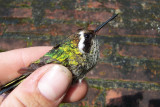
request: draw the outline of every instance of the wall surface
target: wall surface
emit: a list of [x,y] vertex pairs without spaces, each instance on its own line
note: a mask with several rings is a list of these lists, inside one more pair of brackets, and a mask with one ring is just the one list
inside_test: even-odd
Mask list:
[[0,0],[0,52],[20,48],[35,46],[55,45],[61,41],[67,36],[75,32],[77,29],[82,28],[94,29],[98,25],[110,18],[114,14],[119,13],[118,17],[102,29],[98,34],[98,38],[101,44],[100,49],[100,54],[101,58],[96,67],[87,74],[87,80],[90,87],[89,88],[87,96],[81,101],[74,103],[60,105],[63,106],[100,106],[130,107],[160,107],[160,53],[160,1],[158,0]]

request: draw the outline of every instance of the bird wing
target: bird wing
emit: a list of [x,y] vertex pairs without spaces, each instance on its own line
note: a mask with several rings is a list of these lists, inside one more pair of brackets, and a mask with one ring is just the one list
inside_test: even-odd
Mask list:
[[23,75],[11,81],[4,85],[0,86],[0,95],[6,92],[10,92],[12,90],[21,83],[24,79],[30,75],[30,73]]
[[35,70],[44,65],[52,63],[60,64],[63,63],[63,65],[67,65],[69,54],[68,56],[65,52],[65,49],[69,49],[65,47],[67,46],[65,45],[69,45],[66,47],[70,47],[71,42],[70,44],[71,37],[70,39],[70,37],[64,42],[62,43],[64,44],[60,44],[54,47],[42,57],[36,61],[30,64],[29,67],[25,68],[23,68],[19,71],[22,72],[22,75],[19,77],[6,84],[1,86],[0,89],[0,95],[6,92],[10,92],[12,90],[17,86],[26,78]]

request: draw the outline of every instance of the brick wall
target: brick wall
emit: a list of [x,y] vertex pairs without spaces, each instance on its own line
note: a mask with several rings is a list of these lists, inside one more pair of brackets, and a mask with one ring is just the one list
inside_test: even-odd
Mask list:
[[98,25],[110,18],[114,13],[119,13],[119,16],[102,29],[98,34],[98,38],[101,44],[100,48],[101,50],[101,58],[99,64],[91,72],[87,74],[87,80],[90,87],[87,95],[84,100],[76,103],[61,105],[62,106],[100,106],[111,106],[120,105],[124,106],[133,105],[133,107],[145,107],[149,106],[156,107],[156,103],[160,107],[160,85],[158,84],[160,81],[160,36],[160,1],[158,0],[136,0],[132,1],[128,0],[58,0],[5,0],[7,1],[0,0],[0,51],[5,51],[18,48],[22,48],[31,46],[50,45],[54,45],[59,42],[65,37],[75,32],[79,28],[86,27],[84,28],[94,29]]

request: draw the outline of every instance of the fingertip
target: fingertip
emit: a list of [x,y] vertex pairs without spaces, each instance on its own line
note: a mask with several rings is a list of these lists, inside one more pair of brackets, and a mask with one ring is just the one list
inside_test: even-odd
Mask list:
[[2,84],[8,83],[7,82],[12,80],[17,77],[20,76],[19,72],[18,72],[21,68],[26,67],[31,63],[35,61],[41,57],[51,49],[53,48],[49,46],[40,46],[38,47],[33,47],[18,49],[8,51],[0,53],[0,60],[1,58],[0,65],[0,80]]
[[[9,94],[3,102],[3,105],[8,106],[15,104],[21,104],[27,106],[36,106],[34,105],[42,106],[46,106],[44,107],[51,106],[58,106],[61,102],[67,91],[72,81],[72,75],[70,71],[65,67],[61,65],[53,64],[48,64],[50,65],[46,65],[40,68],[35,71],[28,77],[17,87]],[[9,103],[12,99],[13,102]]]
[[88,86],[86,81],[84,79],[81,83],[77,83],[71,86],[68,91],[63,100],[64,103],[73,102],[78,101],[84,98],[88,90]]
[[66,92],[72,81],[72,75],[70,71],[65,67],[60,65],[55,64],[40,80],[38,83],[38,88],[42,95],[46,97],[46,98],[50,100],[55,101],[60,98],[63,97]]

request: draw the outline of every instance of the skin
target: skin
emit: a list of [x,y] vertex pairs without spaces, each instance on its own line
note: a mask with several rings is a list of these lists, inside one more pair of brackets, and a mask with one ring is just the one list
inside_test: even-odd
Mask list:
[[[39,107],[43,106],[48,107],[53,107],[57,106],[61,103],[72,102],[78,101],[85,97],[85,96],[87,92],[87,83],[83,80],[82,83],[78,83],[73,85],[71,85],[72,79],[72,75],[70,71],[65,67],[61,65],[53,64],[49,64],[40,68],[35,71],[28,77],[17,87],[8,95],[2,94],[0,97],[0,103],[2,107],[5,106],[14,106],[19,107],[30,106],[35,107],[39,106]],[[5,52],[0,53],[0,83],[1,85],[6,83],[21,75],[22,74],[18,71],[22,68],[26,67],[32,62],[38,59],[51,49],[53,47],[33,47],[29,48],[26,48],[13,50]],[[50,88],[46,91],[44,87],[42,86],[48,87]]]

